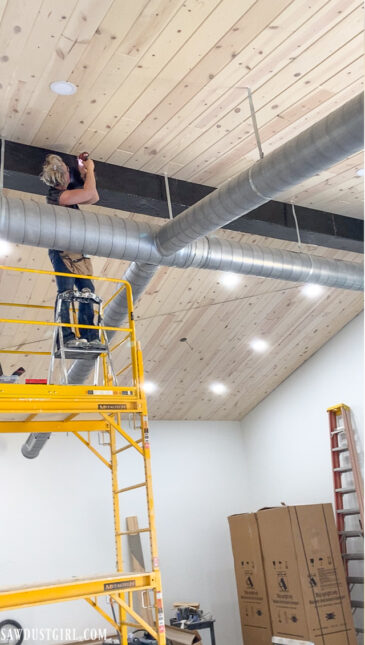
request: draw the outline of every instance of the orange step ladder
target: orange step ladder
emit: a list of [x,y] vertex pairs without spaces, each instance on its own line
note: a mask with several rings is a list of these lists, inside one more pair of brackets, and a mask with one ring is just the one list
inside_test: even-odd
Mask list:
[[[357,575],[358,571],[352,572],[351,568],[359,568],[360,561],[364,561],[363,539],[364,535],[364,487],[353,428],[351,422],[351,410],[345,403],[328,408],[332,467],[333,476],[336,519],[341,551],[346,572],[353,614],[357,609],[364,609],[363,591],[364,579],[364,573],[362,568],[362,575]],[[358,634],[364,634],[364,624],[355,628]]]

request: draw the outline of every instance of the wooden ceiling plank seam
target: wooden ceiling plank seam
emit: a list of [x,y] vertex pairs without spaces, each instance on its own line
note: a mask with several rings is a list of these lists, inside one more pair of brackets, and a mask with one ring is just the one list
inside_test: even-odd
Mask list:
[[[267,149],[266,154],[280,146],[313,124],[319,119],[324,117],[329,113],[342,105],[352,98],[361,91],[361,82],[356,82],[307,114],[300,119],[298,119],[298,123],[292,123],[290,127],[280,130],[278,134],[273,136],[265,142]],[[237,174],[241,172],[241,166],[237,158],[238,152],[235,148],[233,152],[226,161],[231,164],[231,173],[227,173],[223,165],[217,162],[211,167],[209,172],[210,176],[214,173],[215,181],[219,186],[228,179],[234,178]],[[251,165],[255,160],[255,150],[252,148],[246,152],[246,159],[247,165]],[[195,175],[195,181],[206,179],[208,171],[203,171],[199,174]],[[296,194],[297,190],[301,188],[301,183],[286,191],[286,194]],[[276,195],[275,200],[290,201]],[[325,178],[330,170],[325,170],[322,174]]]
[[[312,92],[305,94],[307,85],[302,85],[302,96],[297,96],[297,101],[301,107],[297,119],[292,115],[290,121],[282,120],[279,116],[272,118],[263,127],[259,127],[259,133],[265,128],[266,134],[264,142],[264,150],[267,154],[295,136],[313,124],[319,119],[325,117],[332,111],[353,97],[359,90],[359,82],[355,81],[348,87],[316,105],[311,103],[305,104],[304,99],[312,100]],[[211,185],[220,184],[225,180],[233,178],[240,172],[243,163],[250,165],[256,160],[256,142],[253,135],[249,135],[237,144],[233,144],[223,153],[216,154],[216,158],[193,175],[189,173],[189,177],[194,176],[194,181],[200,181]],[[264,109],[260,118],[264,119],[265,110],[270,119],[270,108],[269,103]],[[288,102],[292,101],[289,89],[286,93]],[[237,127],[237,132],[242,132],[242,128]],[[271,125],[274,131],[269,135]],[[182,171],[178,173],[180,179],[183,174]],[[308,111],[303,114],[304,109]],[[294,105],[296,100],[294,96]]]
[[[114,123],[114,119],[120,119],[119,100],[116,96],[125,82],[129,82],[129,78],[133,71],[140,69],[139,63],[154,44],[164,30],[181,8],[185,0],[167,4],[164,0],[160,0],[161,9],[157,12],[150,12],[146,15],[152,23],[149,28],[145,28],[144,38],[140,33],[139,42],[131,43],[129,48],[124,46],[126,41],[122,42],[114,58],[111,62],[112,66],[117,64],[117,72],[121,69],[120,65],[124,66],[124,79],[120,81],[120,73],[116,76],[113,68],[109,73],[105,68],[89,91],[93,94],[98,96],[110,94],[116,108],[105,117],[104,122],[99,126],[94,124],[95,119],[100,119],[105,108],[110,108],[110,96],[101,110],[98,105],[92,106],[89,110],[75,114],[75,119],[82,119],[87,125],[86,131],[103,132],[103,136],[99,136],[97,141],[86,140],[88,150],[94,150],[101,142],[105,135],[105,131],[111,128],[110,123]],[[71,151],[76,150],[80,144],[79,140]],[[72,124],[68,123],[67,127],[71,130]],[[130,118],[126,122],[130,126]],[[124,49],[124,54],[119,53]],[[103,93],[103,88],[108,91]],[[113,82],[113,75],[116,82]],[[81,137],[86,136],[82,133]]]
[[[180,4],[173,12],[166,24],[161,25],[157,24],[157,29],[155,33],[152,22],[149,37],[142,49],[140,56],[124,56],[123,61],[129,58],[129,64],[123,82],[115,86],[110,94],[106,103],[102,109],[91,110],[91,115],[85,115],[84,119],[88,128],[105,131],[107,125],[111,126],[104,139],[108,138],[115,129],[117,124],[123,130],[126,124],[130,124],[130,119],[123,120],[123,115],[130,105],[148,87],[152,73],[154,77],[166,64],[180,48],[180,42],[182,38],[183,28],[179,34],[180,24],[190,33],[196,29],[196,22],[198,25],[211,10],[206,3],[197,6],[193,0],[188,0]],[[91,91],[96,92],[100,95],[100,83],[96,83]],[[222,0],[214,0],[214,6]],[[102,155],[97,155],[97,159],[102,159]],[[90,151],[95,155],[95,149]],[[119,143],[115,137],[115,144]],[[118,119],[113,119],[116,114]]]
[[[344,181],[351,178],[359,183],[363,188],[362,178],[356,175],[356,171],[360,168],[360,161],[350,168],[346,169],[341,172],[338,172],[335,176],[331,175],[322,181],[317,182],[313,186],[298,194],[299,199],[302,196],[307,199],[320,193],[321,195],[321,202],[327,194],[332,194],[334,189]],[[320,176],[315,178],[320,179]]]
[[[112,0],[105,0],[101,3],[97,0],[78,0],[76,7],[66,24],[64,29],[54,46],[54,51],[44,66],[43,72],[40,76],[35,89],[23,112],[22,119],[24,126],[23,142],[31,143],[40,127],[49,110],[56,100],[55,96],[49,88],[50,83],[58,78],[68,78],[77,62],[88,45],[98,26],[103,15],[107,12]],[[42,109],[38,108],[40,95],[41,96]]]
[[[302,365],[303,361],[297,363],[299,364],[292,367],[288,365],[283,366],[283,371],[282,375],[274,380],[270,375],[259,384],[256,389],[256,396],[249,398],[247,396],[248,403],[238,408],[237,412],[240,419],[255,407],[261,401],[267,396],[267,392],[271,391],[277,387],[287,379],[296,369]],[[341,318],[332,333],[327,336],[326,341],[333,337],[337,333],[349,322],[351,317],[346,315],[345,319]],[[318,340],[305,357],[306,361],[320,349],[321,345],[320,341]],[[293,347],[290,347],[290,350],[287,354],[288,358],[293,352]],[[358,315],[354,312],[355,315]]]
[[[191,144],[191,134],[195,138],[200,133],[189,132],[188,127],[194,123],[194,119],[190,118],[193,114],[195,119],[195,110],[190,105],[190,109],[187,115],[187,119],[177,124],[176,119],[168,126],[163,131],[163,138],[159,141],[154,140],[153,145],[158,150],[161,145],[161,151],[164,154],[166,162],[171,163],[171,158],[176,156],[176,154],[181,148]],[[254,78],[258,78],[260,83],[264,84],[272,75],[271,55],[266,55],[264,60],[256,65],[252,63],[251,59],[246,57],[245,63],[249,63],[250,71],[243,76],[241,70],[238,68],[239,76],[233,79],[235,85],[239,85],[243,84],[252,86],[254,83],[256,91],[258,88]],[[281,32],[281,44],[279,43],[275,50],[277,58],[276,63],[278,67],[276,69],[277,72],[284,68],[287,56],[289,62],[293,52],[301,43],[301,29],[296,29],[284,34]],[[221,101],[219,95],[213,102],[212,106],[207,111],[204,98],[200,103],[199,107],[200,111],[199,115],[208,113],[215,110],[218,118],[222,116],[219,109]],[[143,166],[143,169],[156,172],[161,170],[161,166],[155,166],[158,161],[158,156],[154,160]],[[230,110],[244,107],[237,104],[236,95],[234,95],[234,101],[227,107],[226,112]],[[310,22],[312,34],[321,33],[320,25],[316,24],[312,26],[311,17]],[[183,138],[177,142],[175,138],[176,129],[179,133],[183,130]],[[279,37],[276,31],[272,32],[271,40],[274,45],[276,43],[275,38]],[[328,29],[328,16],[326,13],[323,19],[325,19],[325,25],[322,29]],[[169,136],[169,132],[165,131],[168,127],[172,127],[170,131],[174,132],[174,137]],[[242,53],[233,61],[230,67],[236,64],[236,60],[239,65],[239,59]],[[340,19],[336,12],[333,17],[336,23]],[[291,3],[288,10],[293,10],[295,3]],[[293,20],[292,19],[287,27],[292,29]],[[322,17],[322,13],[318,12],[315,15],[318,21],[318,14]],[[220,73],[216,79],[221,79],[223,73]],[[230,88],[222,96],[229,95]],[[223,87],[230,83],[224,83],[224,79],[222,79]],[[254,55],[258,56],[255,46]],[[247,50],[247,46],[243,51],[243,55]],[[214,126],[217,122],[217,119],[214,119]],[[315,37],[312,35],[309,42]],[[304,22],[307,26],[308,19]],[[215,82],[214,78],[210,86]],[[172,153],[169,157],[169,149]],[[261,48],[265,45],[261,43]],[[246,99],[246,95],[242,98]],[[168,137],[168,142],[165,141]]]
[[[248,35],[248,42],[229,65],[216,74],[207,87],[207,92],[200,91],[195,95],[193,105],[191,99],[188,103],[188,110],[186,114],[185,106],[179,109],[176,116],[168,114],[167,118],[168,124],[164,126],[141,148],[137,151],[129,163],[135,167],[156,172],[161,171],[162,166],[156,166],[161,156],[168,159],[168,145],[171,141],[171,133],[173,140],[177,133],[185,132],[187,127],[194,127],[194,121],[196,112],[195,103],[200,110],[200,115],[213,110],[216,104],[219,113],[220,108],[225,96],[229,96],[232,92],[235,99],[233,107],[237,104],[237,97],[246,95],[245,90],[236,88],[239,84],[251,85],[250,77],[255,76],[264,82],[265,75],[270,76],[275,62],[272,58],[272,53],[276,52],[276,64],[284,67],[285,56],[290,57],[301,38],[305,39],[302,33],[303,29],[297,27],[294,31],[290,31],[293,20],[286,26],[287,34],[280,25],[269,25],[260,32],[261,41],[257,34],[253,39]],[[173,92],[164,99],[168,105],[176,103]],[[304,24],[311,20],[305,11],[301,12],[299,7],[296,15],[303,15]],[[211,87],[216,83],[216,95],[211,96]],[[150,150],[160,153],[152,161]],[[159,105],[156,111],[156,116],[160,116],[163,106]],[[250,59],[247,53],[252,44],[253,49]],[[320,8],[316,4],[315,15],[319,14]],[[245,67],[249,72],[242,76],[242,71]],[[271,16],[266,10],[267,18],[270,23]],[[271,26],[277,26],[278,30],[272,30]],[[283,9],[280,14],[288,14]],[[209,101],[210,109],[205,108]],[[269,7],[278,7],[276,3]],[[293,3],[289,4],[288,10],[292,7]],[[311,29],[312,35],[317,30]],[[233,69],[229,76],[228,69]],[[254,8],[260,9],[257,3]],[[240,70],[240,64],[245,66]],[[257,64],[253,63],[257,57]],[[187,76],[186,83],[190,82]]]
[[[250,151],[254,153],[249,158],[251,161],[257,159],[257,149],[256,140],[253,134],[250,134],[252,128],[248,119],[239,125],[225,136],[229,138],[242,136],[242,140],[232,144],[227,150],[226,146],[226,154],[230,154],[229,164],[232,165],[231,172],[226,178],[234,177],[241,169],[241,163],[247,161],[247,156]],[[218,183],[212,178],[216,176],[216,170],[225,165],[225,159],[221,151],[223,138],[211,145],[209,151],[205,151],[204,158],[215,149],[219,151],[214,159],[210,158],[210,162],[203,167],[199,172],[199,179],[194,181],[201,181],[206,184],[215,185]],[[295,89],[301,88],[301,96],[293,96],[290,89],[286,89],[281,98],[282,101],[287,100],[287,106],[292,105],[306,97],[310,102],[307,108],[317,109],[318,106],[312,105],[313,93],[307,89],[304,79],[302,84]],[[263,107],[258,106],[257,117],[264,125],[259,125],[260,134],[264,128],[267,129],[273,124],[272,107],[272,103],[268,103]],[[281,117],[278,109],[278,116],[274,118],[278,128],[284,129],[284,126],[290,125],[291,139],[293,135],[294,137],[292,124],[295,124],[293,113],[288,124]],[[188,177],[197,176],[186,172],[186,166],[175,175],[178,177]],[[320,106],[322,94],[316,100]],[[231,162],[237,162],[237,169]],[[211,132],[211,140],[213,140],[214,132]],[[322,108],[323,117],[327,114]],[[286,107],[284,102],[281,107]],[[223,180],[220,176],[219,183]],[[306,109],[304,103],[302,109]],[[302,127],[308,127],[309,123]],[[264,123],[265,118],[269,120]],[[271,140],[268,137],[267,143]],[[332,110],[329,107],[328,112]],[[193,166],[191,162],[189,167]],[[311,80],[315,80],[312,76]],[[200,159],[203,155],[199,155]]]
[[93,109],[98,110],[98,105],[90,102],[104,92],[94,93],[92,87],[104,73],[108,66],[116,56],[124,37],[134,28],[149,0],[138,0],[132,3],[127,3],[123,9],[123,21],[121,21],[121,9],[119,0],[114,1],[108,13],[100,24],[96,33],[83,55],[72,71],[69,80],[78,86],[78,93],[74,100],[70,102],[69,97],[59,97],[53,109],[52,114],[48,114],[36,136],[37,140],[41,142],[48,141],[53,137],[54,146],[62,136],[68,142],[70,134],[70,128],[73,127],[72,136],[74,132],[87,131],[79,127],[84,124],[83,119],[84,115],[79,113],[80,108],[89,110]]
[[[276,99],[279,104],[280,113],[283,108],[280,101],[283,94],[292,105],[299,97],[310,93],[305,81],[310,79],[306,76],[311,73],[311,88],[313,83],[312,78],[323,80],[322,74],[324,69],[328,69],[332,75],[333,70],[331,66],[342,54],[344,47],[338,48],[338,42],[332,44],[333,51],[329,54],[321,38],[321,45],[319,49],[317,40],[315,44],[320,63],[313,56],[313,45],[304,51],[296,60],[296,65],[300,66],[302,71],[296,73],[301,75],[296,79],[292,65],[288,65],[276,75],[254,92],[253,97],[259,130],[262,123],[262,110],[272,105]],[[172,159],[177,162],[185,164],[182,170],[178,175],[190,176],[187,167],[197,163],[197,158],[201,159],[207,154],[212,152],[212,140],[217,148],[227,135],[225,134],[217,139],[216,129],[217,123],[198,138],[198,142],[206,141],[209,147],[201,149],[201,145],[191,145]],[[228,136],[232,137],[235,132],[243,130],[242,116],[238,117],[231,113],[218,120],[223,132],[228,121],[230,130]],[[336,26],[336,34],[341,25],[341,35],[345,37],[351,33],[351,37],[346,44],[349,48],[354,42],[352,31],[359,28],[358,22],[359,14],[352,12],[349,17],[348,31],[344,31],[343,22]],[[198,151],[198,155],[193,158],[194,150]],[[232,121],[237,124],[232,130]],[[245,120],[249,121],[249,114]],[[305,63],[302,61],[305,55]],[[282,89],[278,92],[279,86]],[[240,107],[243,108],[243,102]],[[358,51],[356,46],[357,55]]]
[[[204,90],[217,75],[221,77],[221,72],[226,69],[233,60],[241,56],[242,50],[247,48],[247,44],[251,42],[282,12],[282,8],[288,6],[288,0],[283,0],[267,6],[267,10],[259,24],[255,17],[265,0],[260,0],[251,6],[205,54],[197,63],[143,120],[139,125],[122,144],[123,148],[131,151],[135,155],[145,150],[145,143],[148,150],[145,154],[147,161],[150,157],[150,149],[155,147],[154,143],[150,143],[151,137],[160,131],[161,125],[171,121],[180,110],[184,108],[199,94]],[[237,46],[237,31],[240,31],[241,44]],[[131,162],[135,165],[134,157]],[[219,56],[216,55],[219,48]]]
[[[245,373],[237,387],[238,391],[244,391],[245,387],[245,383],[249,383],[251,379],[252,381],[249,391],[254,392],[258,389],[261,390],[259,400],[262,400],[266,394],[263,390],[268,388],[270,392],[271,390],[282,382],[287,378],[288,374],[277,378],[275,385],[273,382],[270,388],[267,383],[264,382],[265,377],[265,373],[258,369],[258,363],[255,359],[255,363],[251,371]],[[293,354],[293,348],[298,342],[298,336],[295,334],[288,344],[288,342],[283,346],[284,352],[278,350],[275,345],[275,353],[276,351],[275,362],[280,363],[285,363],[284,356],[291,358]],[[309,327],[306,339],[304,339],[304,347],[313,336],[313,326],[315,326],[315,320]],[[268,365],[268,378],[272,379],[272,368],[270,368],[271,363],[268,359],[268,354],[266,354],[266,361],[261,361],[263,366]],[[339,323],[339,328],[331,334],[333,335],[339,331],[347,321]],[[298,364],[293,369],[289,368],[289,373],[291,373],[300,365]],[[318,340],[320,345],[320,334],[318,334]],[[313,352],[317,351],[317,347]],[[308,356],[304,359],[307,360]],[[336,301],[334,298],[334,304]]]
[[[175,25],[170,24],[169,29],[186,34],[185,40],[179,44],[174,53],[162,64],[152,79],[148,69],[144,73],[148,82],[141,85],[132,78],[133,84],[133,92],[127,90],[124,97],[119,100],[123,105],[123,119],[134,117],[138,121],[146,117],[151,110],[169,90],[173,88],[178,80],[185,75],[191,66],[202,57],[202,42],[214,42],[220,33],[229,28],[237,15],[242,12],[242,4],[237,0],[230,0],[230,5],[228,13],[226,6],[227,0],[215,0],[209,6],[201,7],[200,15],[188,29],[189,24],[185,17],[185,23],[176,15]],[[119,145],[136,127],[127,128],[128,135],[125,134],[124,126],[117,122],[102,143],[94,152],[100,159],[107,159],[113,151],[115,142]],[[169,33],[164,33],[164,38],[170,38]],[[141,63],[142,71],[144,62],[142,58]],[[255,0],[249,0],[250,4]]]
[[7,3],[1,18],[0,27],[1,59],[0,57],[1,73],[0,93],[2,108],[2,119],[0,123],[0,128],[2,136],[6,136],[7,127],[9,122],[13,119],[17,109],[16,104],[11,105],[12,88],[13,84],[17,85],[17,81],[13,80],[18,63],[22,61],[22,53],[24,46],[28,39],[41,6],[44,0],[36,0],[32,3],[21,0],[13,0]]
[[77,4],[77,0],[67,0],[61,4],[56,6],[51,9],[49,3],[43,0],[42,5],[35,19],[30,33],[21,53],[21,57],[16,65],[14,73],[18,79],[18,83],[23,83],[23,89],[19,97],[12,95],[11,100],[17,102],[16,108],[17,112],[6,130],[5,136],[10,139],[14,139],[17,135],[20,136],[21,125],[23,113],[36,87],[38,80],[38,75],[40,75],[44,67],[44,62],[47,58],[49,49],[54,41],[60,37],[65,26],[64,20],[71,15],[74,9]]

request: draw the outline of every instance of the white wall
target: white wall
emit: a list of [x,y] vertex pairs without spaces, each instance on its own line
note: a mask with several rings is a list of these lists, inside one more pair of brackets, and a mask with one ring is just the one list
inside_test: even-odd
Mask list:
[[[363,316],[361,315],[352,321],[242,420],[242,424],[250,490],[250,502],[248,510],[254,510],[260,507],[281,504],[298,504],[332,502],[333,498],[327,407],[341,403],[349,405],[353,413],[353,421],[359,441],[363,436],[363,354]],[[360,457],[363,464],[363,442]]]
[[[248,415],[242,421],[250,500],[244,511],[253,511],[264,506],[275,506],[283,502],[287,504],[308,504],[328,502],[334,503],[328,424],[326,408],[341,403],[349,405],[352,411],[352,423],[355,430],[361,468],[364,464],[363,421],[363,398],[364,394],[363,361],[364,356],[363,337],[363,314],[352,321],[292,375]],[[347,550],[351,552],[363,552],[363,541],[360,537],[347,540]],[[352,561],[349,565],[349,575],[363,576],[363,563]],[[346,528],[359,530],[358,516],[346,517]],[[355,495],[346,495],[344,502],[345,506],[352,507],[358,506]],[[363,609],[355,611],[355,625],[363,626]],[[354,599],[362,599],[362,587],[357,585],[351,594]],[[345,475],[342,479],[343,484],[353,484],[352,475]],[[349,463],[349,456],[345,454],[342,461],[344,465]]]
[[[172,603],[177,600],[200,601],[202,609],[215,615],[217,643],[240,644],[240,631],[227,516],[246,508],[244,448],[240,424],[233,422],[152,422],[151,426],[152,464],[158,537],[163,583],[166,619],[172,615]],[[72,436],[54,433],[37,460],[27,460],[19,453],[24,437],[20,435],[0,435],[0,488],[2,512],[0,538],[0,587],[112,572],[114,568],[113,522],[109,474],[103,464]],[[20,620],[24,627],[76,627],[81,634],[83,627],[105,626],[104,621],[82,601],[9,612],[5,615]],[[125,514],[139,514],[140,526],[144,525],[144,510],[137,498],[133,502],[129,494],[125,498]],[[141,475],[135,471],[139,457],[135,455],[124,472],[123,483],[141,481]],[[204,642],[210,642],[207,632]]]
[[[151,422],[152,462],[158,537],[163,583],[166,619],[172,615],[171,605],[175,600],[199,601],[204,610],[215,615],[217,644],[242,645],[227,516],[234,513],[253,511],[264,505],[310,503],[332,501],[332,487],[326,407],[343,401],[353,409],[356,428],[362,435],[362,356],[362,317],[358,317],[301,367],[240,423],[230,422]],[[0,587],[114,571],[113,522],[109,476],[104,466],[73,436],[53,435],[38,459],[29,462],[19,452],[24,438],[20,435],[0,435],[0,496],[1,507],[0,556]],[[105,626],[104,622],[84,601],[6,612],[7,617],[18,618],[24,627],[88,627]],[[125,497],[125,515],[137,514],[143,524],[143,510],[138,497]],[[138,465],[137,454],[123,473],[127,482]],[[209,642],[209,633],[203,632],[204,644]],[[134,473],[134,481],[140,481],[138,472]]]

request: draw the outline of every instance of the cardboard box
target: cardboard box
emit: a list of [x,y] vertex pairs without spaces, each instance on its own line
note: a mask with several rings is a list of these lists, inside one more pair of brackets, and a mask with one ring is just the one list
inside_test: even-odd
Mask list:
[[166,633],[166,638],[170,640],[173,645],[203,645],[202,641],[198,632],[194,630],[190,630],[173,627],[174,626],[165,625]]
[[268,599],[265,580],[261,548],[256,515],[252,514],[239,514],[228,518],[230,528],[240,614],[243,640],[245,645],[272,645],[272,633]]
[[265,575],[268,593],[273,632],[274,636],[279,638],[278,642],[290,645],[297,640],[316,645],[357,645],[345,575],[331,504],[318,505],[283,507],[259,511],[257,515],[257,519],[264,561]]

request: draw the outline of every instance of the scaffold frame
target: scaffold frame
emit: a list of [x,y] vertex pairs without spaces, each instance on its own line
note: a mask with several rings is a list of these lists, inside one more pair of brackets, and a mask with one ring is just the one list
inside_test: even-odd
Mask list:
[[[128,306],[128,326],[120,327],[94,326],[103,333],[110,330],[121,332],[126,335],[112,347],[111,352],[129,340],[130,362],[125,369],[119,371],[118,376],[130,369],[132,384],[114,385],[109,371],[105,353],[101,353],[103,385],[75,385],[0,383],[0,433],[37,433],[70,432],[104,464],[111,475],[116,560],[116,572],[97,577],[75,579],[0,590],[0,611],[78,599],[84,599],[92,607],[119,633],[122,645],[127,645],[128,628],[144,629],[161,645],[166,645],[165,628],[155,522],[150,453],[147,405],[143,386],[144,380],[142,350],[136,339],[131,286],[126,281],[95,276],[79,276],[97,280],[107,280],[121,285],[108,303],[124,289]],[[132,533],[148,533],[152,570],[140,573],[123,571],[122,537],[131,532],[121,530],[120,495],[136,488],[145,488],[148,525]],[[129,448],[139,454],[143,460],[145,480],[120,489],[118,482],[118,460]],[[153,600],[154,625],[149,624],[134,608],[135,593],[150,592]],[[110,450],[109,460],[92,443],[92,433],[106,433]],[[98,599],[107,595],[119,610],[119,618],[117,622],[99,606]],[[136,440],[124,427],[124,417],[132,414],[137,421],[136,426],[140,431],[140,435]],[[55,276],[66,275],[56,272],[0,266],[0,270],[17,271]],[[38,321],[0,318],[0,323],[13,324],[42,324]],[[31,307],[53,311],[53,307],[6,302],[0,305]],[[51,353],[8,350],[12,354],[36,354],[47,355]],[[25,419],[6,419],[10,416],[27,415]],[[51,419],[52,415],[65,414],[64,419]],[[46,325],[57,326],[59,323],[42,321]],[[74,322],[71,326],[76,328],[85,327]],[[117,440],[123,440],[123,446],[118,448]]]

